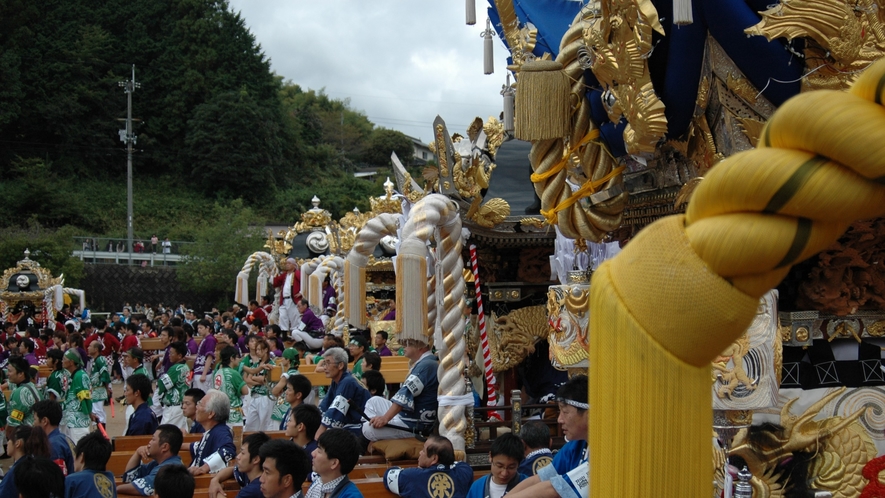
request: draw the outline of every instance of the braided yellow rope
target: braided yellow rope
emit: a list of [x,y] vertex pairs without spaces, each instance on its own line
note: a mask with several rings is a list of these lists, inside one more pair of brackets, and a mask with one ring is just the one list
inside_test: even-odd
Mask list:
[[[578,51],[583,45],[583,24],[579,15],[562,39],[560,52],[556,60],[563,65],[565,74],[572,80],[572,100],[580,103],[573,110],[568,144],[572,144],[570,150],[564,151],[565,141],[561,139],[534,141],[530,154],[530,160],[533,170],[532,180],[537,194],[541,200],[541,209],[549,224],[555,223],[566,237],[599,241],[609,232],[619,228],[628,198],[626,192],[586,209],[575,203],[579,198],[595,191],[609,188],[622,182],[622,177],[618,172],[610,176],[615,166],[614,161],[601,144],[595,140],[600,132],[590,119],[590,104],[584,97],[583,69],[578,60]],[[567,166],[573,154],[580,158],[581,170],[585,185],[594,182],[599,182],[585,188],[575,198],[567,181],[570,172]]]
[[617,257],[601,266],[592,279],[589,360],[589,394],[590,496],[658,496],[675,498],[709,496],[712,466],[710,455],[711,399],[709,362],[744,331],[755,315],[759,297],[782,279],[791,265],[829,246],[853,220],[885,215],[885,112],[880,105],[885,85],[885,61],[880,61],[863,74],[849,93],[819,91],[802,94],[785,103],[765,125],[761,148],[732,156],[712,169],[693,195],[685,216],[666,217],[643,230]]

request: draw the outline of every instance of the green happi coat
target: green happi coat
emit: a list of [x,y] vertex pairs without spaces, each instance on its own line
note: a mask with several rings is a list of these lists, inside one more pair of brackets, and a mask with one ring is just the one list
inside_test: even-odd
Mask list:
[[246,384],[239,372],[232,368],[228,367],[224,367],[217,370],[214,376],[213,383],[214,387],[222,392],[229,397],[231,407],[229,423],[235,424],[243,422],[242,397],[242,387]]
[[11,394],[8,404],[8,416],[6,420],[8,426],[30,425],[34,425],[35,416],[32,408],[34,404],[42,399],[36,386],[31,382],[25,382],[17,386]]
[[[261,395],[266,396],[270,395],[270,389],[269,385],[270,381],[270,370],[263,370],[263,373],[256,375],[264,375],[265,384],[261,385],[251,386],[251,394],[256,395]],[[242,373],[244,367],[254,368],[261,364],[260,360],[253,360],[251,355],[246,355],[241,362],[239,368],[240,373]],[[265,364],[273,366],[276,364],[270,359]]]
[[77,369],[71,376],[71,380],[70,385],[65,395],[63,407],[63,419],[62,424],[72,428],[89,428],[91,423],[92,403],[90,382],[86,372],[81,369]]
[[171,366],[168,371],[159,378],[157,384],[159,397],[163,406],[180,406],[184,397],[184,392],[188,389],[188,385],[190,369],[185,362],[181,362]]
[[[272,413],[272,419],[276,422],[282,422],[285,415],[288,411],[290,407],[289,403],[285,401],[286,397],[284,388],[283,393],[278,397],[277,402]],[[291,375],[300,375],[297,369],[291,369],[287,372],[282,374],[281,378],[286,379]],[[278,427],[279,424],[274,424],[274,427]]]
[[61,403],[65,398],[65,396],[71,381],[71,377],[68,371],[62,368],[57,370],[52,371],[47,380],[43,395],[45,399],[48,399],[50,394],[54,395],[57,401]]
[[106,387],[111,382],[110,371],[106,358],[100,355],[93,359],[89,380],[92,387],[92,397],[93,401],[103,401],[108,399],[108,391]]

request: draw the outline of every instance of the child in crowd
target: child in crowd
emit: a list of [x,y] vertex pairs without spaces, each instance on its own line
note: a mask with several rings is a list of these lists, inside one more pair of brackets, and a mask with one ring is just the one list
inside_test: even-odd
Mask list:
[[298,351],[293,348],[287,348],[282,354],[278,361],[283,370],[280,379],[272,389],[271,394],[277,398],[271,416],[271,426],[267,430],[285,430],[285,417],[291,407],[287,398],[288,388],[288,378],[299,374],[298,370],[300,363]]
[[220,353],[220,368],[215,372],[213,385],[230,399],[230,414],[227,423],[231,427],[243,425],[243,397],[250,392],[244,380],[238,371],[230,366],[233,359],[238,353],[236,348],[232,346],[226,346]]
[[245,431],[255,431],[266,430],[271,423],[271,414],[273,410],[274,401],[269,396],[270,373],[274,365],[274,360],[270,359],[267,342],[262,340],[255,340],[254,345],[254,355],[251,354],[244,359],[241,366],[245,373],[244,380],[251,388],[251,400],[245,408]]
[[269,441],[270,437],[263,432],[257,432],[244,437],[239,451],[236,457],[236,465],[232,467],[226,467],[217,473],[210,483],[209,488],[209,498],[225,494],[222,483],[233,476],[241,489],[236,498],[263,498],[260,479],[263,469],[264,460],[259,453],[262,446]]
[[319,437],[317,448],[313,452],[313,466],[314,472],[312,476],[313,481],[306,496],[331,496],[338,498],[354,498],[363,496],[355,484],[350,481],[347,475],[355,466],[361,453],[361,443],[354,434],[345,429],[330,428]]
[[491,473],[474,481],[467,494],[467,498],[500,498],[508,492],[526,476],[518,472],[518,467],[524,456],[524,446],[522,440],[514,434],[503,434],[493,441],[489,455],[491,466]]

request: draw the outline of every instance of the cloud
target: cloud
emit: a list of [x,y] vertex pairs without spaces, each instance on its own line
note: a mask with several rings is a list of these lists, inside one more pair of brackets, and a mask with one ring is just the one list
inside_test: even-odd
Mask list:
[[325,87],[327,95],[339,99],[350,98],[352,108],[363,112],[377,125],[398,130],[428,142],[431,136],[433,118],[438,114],[445,119],[452,133],[461,132],[476,115],[486,119],[501,112],[502,99],[499,93],[505,79],[506,51],[499,39],[495,41],[495,75],[483,75],[483,47],[481,33],[484,28],[485,12],[479,8],[475,27],[464,25],[464,3],[390,0],[328,0],[317,2],[297,0],[229,0],[230,9],[241,14],[266,56],[270,58],[273,71],[302,87],[318,90]]

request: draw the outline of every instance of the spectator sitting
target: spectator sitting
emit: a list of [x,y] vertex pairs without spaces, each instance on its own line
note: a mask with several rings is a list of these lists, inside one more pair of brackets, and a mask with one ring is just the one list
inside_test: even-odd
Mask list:
[[321,424],[322,412],[314,405],[305,403],[298,405],[291,410],[286,428],[286,434],[290,439],[301,447],[312,461],[313,457],[312,455],[317,446],[316,433]]
[[206,430],[201,441],[189,444],[192,461],[189,471],[195,476],[207,473],[215,473],[227,466],[228,462],[235,456],[236,452],[231,429],[226,423],[230,415],[230,399],[220,391],[213,389],[208,391],[201,401],[197,403],[196,412],[197,420]]
[[524,446],[522,440],[514,434],[504,434],[494,439],[489,456],[491,467],[491,474],[476,480],[471,486],[466,498],[500,498],[522,480],[526,478],[525,474],[518,473],[518,467],[524,456]]
[[155,496],[158,498],[193,498],[196,485],[195,480],[185,467],[181,465],[168,465],[160,469],[157,474],[155,481]]
[[387,398],[387,389],[383,375],[381,372],[374,370],[369,370],[364,373],[362,380],[372,397],[377,396]]
[[[300,448],[292,442],[277,439],[264,444],[260,451],[260,456],[264,461],[262,466],[263,470],[261,478],[261,492],[265,498],[301,498],[302,484],[306,479],[311,467],[308,459]],[[357,490],[356,493],[333,495],[337,498],[345,498],[345,496],[361,496]]]
[[73,454],[71,449],[73,444],[68,437],[61,433],[59,429],[63,414],[62,408],[59,402],[52,400],[43,400],[33,404],[33,411],[35,415],[35,426],[42,428],[47,437],[50,447],[50,457],[62,470],[64,476],[74,472],[74,461]]
[[352,375],[358,380],[362,380],[362,375],[365,363],[365,355],[369,352],[368,342],[362,335],[353,335],[350,340],[348,347],[349,352],[351,356],[353,364],[351,371]]
[[15,465],[15,470],[10,472],[6,478],[20,483],[20,489],[15,498],[57,498],[64,496],[65,486],[65,479],[57,465],[47,458],[41,457],[27,456]]
[[383,331],[378,331],[375,335],[375,348],[379,356],[391,356],[393,355],[391,351],[387,345],[388,338],[389,336],[387,332],[382,330]]
[[539,470],[552,462],[552,452],[550,448],[552,441],[549,427],[544,423],[540,421],[528,421],[523,424],[519,435],[524,444],[525,450],[525,457],[519,467],[519,473],[529,476],[536,475]]
[[351,482],[347,476],[357,463],[361,452],[361,443],[353,433],[342,429],[328,429],[319,438],[317,447],[313,452],[313,466],[314,472],[312,476],[313,481],[306,496],[333,496],[337,498],[353,498],[362,496],[356,485]]
[[263,470],[264,459],[259,454],[261,447],[271,439],[265,432],[257,432],[244,437],[239,451],[236,457],[236,465],[232,467],[224,467],[211,481],[209,487],[209,496],[213,497],[225,494],[222,483],[233,477],[241,489],[236,498],[262,498],[260,478]]
[[192,434],[205,432],[205,430],[201,424],[196,421],[196,406],[205,395],[204,391],[198,388],[192,388],[185,391],[182,403],[182,411],[184,416],[192,422],[189,431]]
[[430,436],[425,442],[423,448],[419,454],[417,468],[406,468],[392,467],[385,472],[384,481],[385,487],[393,493],[404,497],[427,496],[430,483],[434,483],[434,489],[439,489],[439,496],[447,496],[453,498],[464,498],[471,486],[473,478],[473,470],[467,463],[455,461],[455,456],[452,444],[447,438],[440,436]]
[[318,407],[323,412],[322,425],[319,430],[320,436],[328,427],[343,428],[356,432],[360,430],[361,424],[361,414],[356,410],[350,410],[351,405],[360,408],[364,407],[370,397],[368,391],[347,371],[348,361],[347,353],[342,348],[331,348],[325,352],[323,365],[325,369],[325,374],[331,381],[327,394]]
[[381,356],[376,352],[368,352],[363,356],[364,362],[364,372],[371,370],[377,371],[381,369],[381,365],[382,361]]
[[112,445],[100,432],[94,431],[83,437],[78,442],[74,451],[76,455],[74,467],[75,472],[65,479],[65,498],[82,498],[116,496],[116,488],[113,474],[105,468],[113,450]]
[[[123,479],[124,483],[117,488],[117,493],[121,495],[149,496],[154,494],[155,488],[155,479],[160,468],[169,465],[183,465],[178,454],[183,441],[182,431],[177,426],[170,424],[164,424],[159,426],[148,444],[137,449],[127,464]],[[146,464],[141,464],[141,460],[152,460]]]

